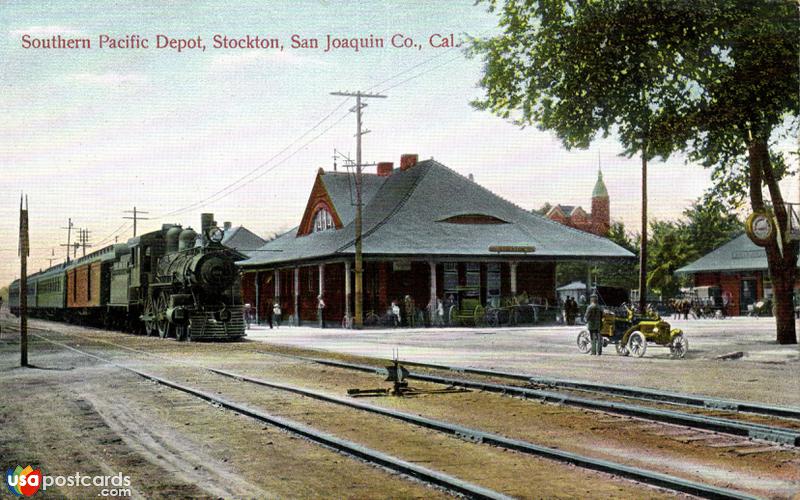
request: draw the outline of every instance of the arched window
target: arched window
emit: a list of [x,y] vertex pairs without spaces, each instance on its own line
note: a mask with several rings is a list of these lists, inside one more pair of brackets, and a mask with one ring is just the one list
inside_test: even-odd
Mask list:
[[335,227],[332,216],[328,210],[324,208],[319,208],[314,217],[314,225],[313,232],[319,232],[334,228]]

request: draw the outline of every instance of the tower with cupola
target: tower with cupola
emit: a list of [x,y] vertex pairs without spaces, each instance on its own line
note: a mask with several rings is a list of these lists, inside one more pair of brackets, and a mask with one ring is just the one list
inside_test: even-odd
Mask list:
[[592,193],[591,206],[591,218],[593,226],[593,233],[601,235],[606,235],[610,228],[610,202],[608,192],[603,179],[602,171],[598,169],[598,177]]

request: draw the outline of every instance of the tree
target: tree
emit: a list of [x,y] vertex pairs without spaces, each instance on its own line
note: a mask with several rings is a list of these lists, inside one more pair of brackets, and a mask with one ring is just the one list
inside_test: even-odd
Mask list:
[[689,236],[686,224],[682,222],[652,221],[651,226],[651,234],[652,234],[649,272],[648,277],[648,286],[664,298],[675,297],[684,283],[681,277],[676,276],[675,271],[698,256],[692,240]]
[[692,206],[684,211],[682,215],[686,218],[685,229],[696,256],[687,260],[687,263],[721,246],[726,243],[742,231],[743,224],[736,214],[728,209],[712,195],[707,195],[694,202]]
[[711,168],[718,187],[734,194],[748,192],[752,210],[767,210],[763,189],[769,193],[777,228],[766,248],[775,294],[778,343],[797,343],[791,298],[797,272],[798,242],[782,241],[789,223],[778,181],[788,172],[785,161],[769,144],[789,128],[796,134],[800,101],[797,85],[799,42],[797,35],[797,6],[791,1],[721,0],[670,1],[666,0],[607,0],[600,3],[564,0],[487,0],[490,10],[499,14],[502,33],[497,37],[473,41],[472,51],[486,60],[481,84],[487,94],[474,105],[525,125],[532,124],[555,132],[567,148],[588,146],[597,134],[617,136],[628,155],[640,153],[643,159],[664,158],[677,151],[686,151],[690,159]]
[[538,209],[533,209],[532,211],[533,213],[537,213],[541,215],[545,215],[552,209],[552,205],[548,202],[546,202]]

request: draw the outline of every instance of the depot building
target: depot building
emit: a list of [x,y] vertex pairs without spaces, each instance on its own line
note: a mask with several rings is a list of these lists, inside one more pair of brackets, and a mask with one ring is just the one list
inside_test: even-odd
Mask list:
[[[632,254],[604,237],[563,225],[513,204],[433,159],[419,162],[416,155],[402,155],[398,169],[390,162],[379,163],[376,173],[363,173],[363,311],[383,315],[394,300],[402,306],[404,297],[410,296],[418,309],[425,310],[436,299],[454,298],[457,303],[467,297],[485,304],[495,298],[515,296],[524,292],[531,300],[556,304],[556,266],[559,261],[578,260],[588,262],[633,258]],[[263,321],[271,312],[274,301],[280,304],[284,320],[314,322],[317,318],[317,297],[321,295],[326,305],[324,312],[326,324],[337,325],[354,312],[355,188],[353,174],[319,170],[297,227],[249,253],[251,258],[241,261],[243,302],[255,304],[258,318]]]

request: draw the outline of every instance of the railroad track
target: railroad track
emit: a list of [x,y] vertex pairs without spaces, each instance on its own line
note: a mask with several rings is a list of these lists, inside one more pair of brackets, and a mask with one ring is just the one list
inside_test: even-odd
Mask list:
[[[704,415],[687,413],[624,403],[585,398],[563,393],[510,385],[479,381],[471,379],[447,377],[417,372],[410,372],[407,378],[437,384],[467,388],[560,404],[632,417],[684,426],[793,446],[800,446],[800,431],[785,428]],[[386,375],[388,370],[381,367],[310,357],[280,354],[278,355],[328,366],[357,371]],[[276,353],[264,353],[272,355]]]
[[[297,422],[281,417],[263,411],[184,384],[131,367],[119,364],[111,360],[37,334],[30,334],[34,337],[129,372],[156,383],[179,391],[263,423],[271,425],[307,439],[318,444],[341,452],[351,456],[394,471],[423,482],[469,498],[493,500],[507,500],[511,498],[501,493],[463,480],[442,472],[406,461],[394,456],[375,450],[352,441],[346,440]],[[753,498],[742,496],[718,497],[719,498]]]
[[[433,430],[475,443],[479,443],[515,451],[523,454],[543,457],[594,471],[601,471],[649,485],[706,498],[750,499],[755,497],[744,493],[610,461],[589,457],[451,423],[334,396],[288,384],[278,383],[233,372],[209,367],[105,341],[100,342],[140,354],[182,364],[235,380],[295,394],[358,410],[377,414],[413,425]],[[399,459],[296,423],[171,380],[127,366],[37,334],[32,334],[37,338],[134,373],[144,378],[216,404],[235,412],[278,427],[349,454],[392,469],[448,490],[476,498],[505,498],[500,494],[430,469],[422,468]],[[409,466],[416,468],[410,471]]]
[[591,393],[606,394],[632,399],[714,410],[722,410],[746,413],[764,416],[800,420],[800,407],[791,407],[771,405],[760,403],[722,399],[703,396],[644,388],[609,384],[600,384],[591,382],[560,378],[543,377],[534,375],[494,370],[426,363],[402,360],[401,365],[479,375],[489,377],[521,381],[535,385],[560,389],[572,389]]

